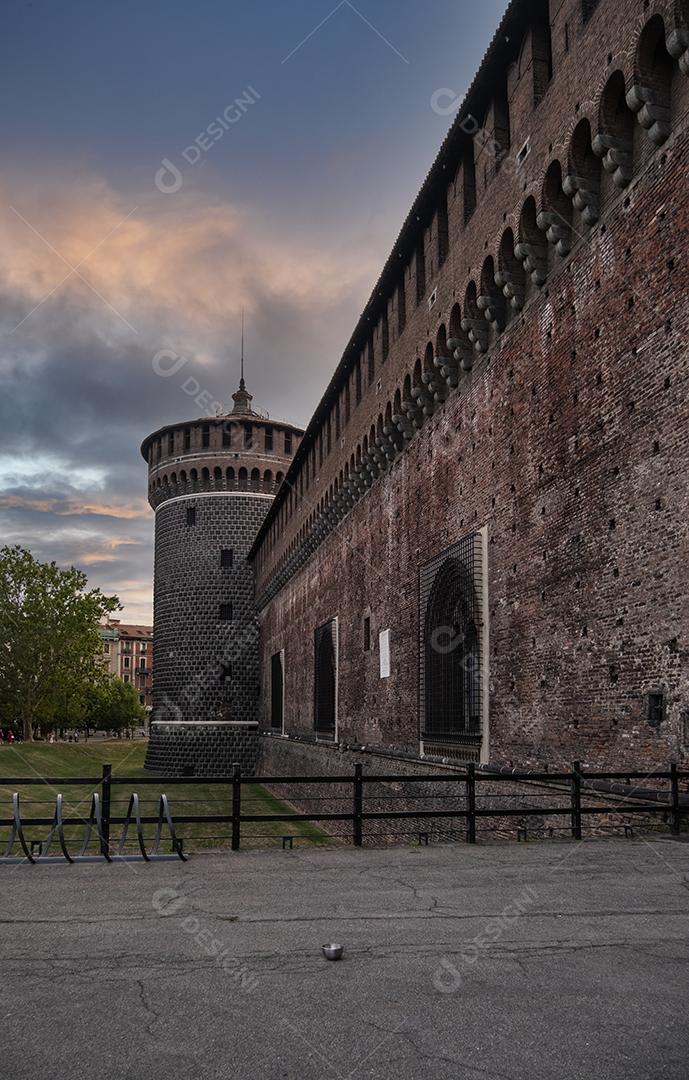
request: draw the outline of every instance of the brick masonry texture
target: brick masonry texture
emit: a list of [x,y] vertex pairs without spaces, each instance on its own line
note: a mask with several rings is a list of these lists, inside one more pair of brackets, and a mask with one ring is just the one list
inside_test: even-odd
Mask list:
[[[361,766],[363,775],[396,776],[393,782],[370,781],[363,786],[363,808],[365,812],[388,812],[417,810],[466,811],[467,805],[464,769],[432,762],[405,759],[381,749],[373,751],[345,745],[329,746],[265,734],[259,740],[257,776],[325,776],[353,777],[355,765]],[[483,777],[476,781],[476,808],[511,811],[539,807],[571,811],[571,798],[567,783],[556,787],[535,782]],[[466,840],[465,818],[410,818],[402,819],[367,819],[363,824],[364,843],[393,843],[426,837],[432,841]],[[353,785],[351,779],[344,783],[319,784],[297,783],[268,785],[273,793],[305,813],[353,813]],[[476,831],[480,839],[518,839],[525,829],[529,836],[571,837],[571,816],[545,813],[510,817],[500,815],[480,817]],[[582,836],[624,832],[630,829],[667,832],[669,812],[654,814],[625,813],[625,800],[614,813],[584,815]],[[319,827],[333,836],[352,840],[352,821],[321,821]],[[581,806],[602,808],[616,805],[617,800],[609,794],[596,795],[584,790]],[[454,775],[457,783],[413,782],[419,776]],[[667,791],[667,782],[659,781],[645,785]]]
[[[688,363],[689,89],[687,5],[600,1],[585,25],[578,1],[549,4],[553,75],[533,106],[540,45],[537,25],[527,32],[504,74],[511,133],[510,157],[496,170],[495,155],[476,145],[476,208],[465,224],[465,175],[453,155],[438,160],[448,176],[421,226],[426,270],[420,303],[416,302],[413,258],[404,265],[406,323],[399,334],[396,291],[368,305],[375,370],[356,403],[357,354],[350,349],[311,425],[254,548],[261,626],[261,725],[270,726],[270,655],[284,649],[286,732],[313,735],[314,629],[337,615],[339,635],[338,740],[418,752],[419,572],[423,564],[473,531],[487,533],[488,713],[482,759],[524,767],[580,760],[591,767],[687,760],[689,736],[688,602],[685,571],[689,560],[689,367]],[[449,355],[444,338],[474,333],[473,363],[458,371],[459,386],[433,405],[403,447],[396,431],[393,458],[335,527],[317,529],[358,463],[414,385],[424,395],[421,376],[428,354]],[[634,110],[620,104],[615,72],[626,95],[652,83],[663,101],[670,133],[659,146]],[[476,294],[500,304],[489,256],[524,289],[523,306],[483,326]],[[591,224],[562,188],[562,178],[582,173],[598,188],[598,219]],[[533,196],[536,212],[557,213],[570,227],[561,254],[543,229],[530,230],[527,201]],[[629,148],[630,177],[614,180],[615,164],[590,151],[600,134]],[[515,261],[514,240],[530,241],[545,279],[539,286]],[[665,693],[666,711],[660,727],[648,724],[644,696],[657,689]],[[391,630],[391,675],[379,678],[378,631]],[[448,252],[440,264],[438,197],[447,194]],[[342,433],[323,454],[322,428],[339,408]],[[496,132],[496,108],[487,102],[480,127]],[[373,649],[363,651],[363,616],[370,616]],[[277,575],[299,551],[303,560],[286,579]],[[529,149],[521,168],[510,167],[527,139]],[[457,306],[469,330],[458,328]],[[528,12],[540,6],[511,4]]]
[[[258,679],[258,630],[254,607],[254,581],[252,568],[245,558],[269,501],[254,495],[195,496],[165,503],[157,510],[155,536],[154,625],[154,719],[205,720],[217,719],[255,720]],[[232,567],[221,567],[221,549],[233,550]],[[220,604],[232,604],[232,619],[220,619]],[[196,511],[195,524],[187,525],[187,511],[192,508]]]
[[209,724],[197,722],[185,724],[178,723],[170,724],[153,722],[146,758],[146,768],[172,776],[177,775],[231,775],[234,764],[239,764],[244,775],[253,775],[255,771],[258,745],[258,724]]

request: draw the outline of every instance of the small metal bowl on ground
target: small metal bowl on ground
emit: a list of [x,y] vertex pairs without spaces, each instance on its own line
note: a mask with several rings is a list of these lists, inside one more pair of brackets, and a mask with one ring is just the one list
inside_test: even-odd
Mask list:
[[334,961],[341,960],[343,953],[343,945],[333,943],[329,944],[324,944],[321,948],[326,959]]

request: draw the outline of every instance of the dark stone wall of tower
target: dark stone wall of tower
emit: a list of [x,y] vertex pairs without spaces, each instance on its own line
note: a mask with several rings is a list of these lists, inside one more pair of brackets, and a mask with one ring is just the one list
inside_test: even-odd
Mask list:
[[[245,557],[270,504],[270,498],[250,494],[236,493],[181,498],[163,503],[156,512],[154,586],[154,721],[256,720],[258,686],[258,630],[254,607],[254,573]],[[232,566],[221,567],[221,550],[232,549]],[[220,604],[232,604],[232,619],[221,619]],[[187,524],[187,512],[195,509],[195,524]]]

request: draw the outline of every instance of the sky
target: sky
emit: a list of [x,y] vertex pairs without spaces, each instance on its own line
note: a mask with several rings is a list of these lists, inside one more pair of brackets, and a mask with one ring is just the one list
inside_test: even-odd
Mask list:
[[[123,621],[151,622],[153,513],[146,502],[146,466],[138,451],[142,438],[162,425],[203,415],[195,397],[229,403],[238,380],[241,310],[246,310],[246,380],[257,407],[304,427],[319,400],[452,119],[451,103],[464,95],[501,18],[506,0],[341,0],[59,0],[15,0],[5,8],[0,58],[0,543],[27,546],[38,558],[84,569],[91,584],[120,597]],[[162,376],[161,349],[185,359],[174,376]],[[444,109],[431,107],[439,89]]]

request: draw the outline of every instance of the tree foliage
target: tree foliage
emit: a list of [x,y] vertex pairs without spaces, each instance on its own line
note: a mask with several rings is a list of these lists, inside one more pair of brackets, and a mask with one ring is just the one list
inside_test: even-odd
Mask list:
[[104,731],[122,731],[134,726],[136,722],[143,723],[146,718],[146,710],[140,703],[136,689],[129,683],[125,683],[116,676],[110,676],[102,682],[91,687],[88,691],[84,716],[84,723],[87,728]]
[[59,568],[55,562],[41,563],[27,550],[16,546],[0,548],[0,704],[5,722],[20,723],[25,740],[33,738],[34,732],[47,725],[73,726],[85,712],[89,689],[103,681],[102,645],[98,625],[101,617],[121,607],[116,596],[108,597],[98,589],[87,590],[87,576],[75,568]]

